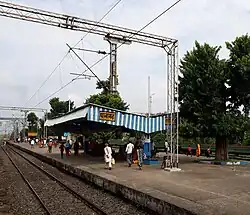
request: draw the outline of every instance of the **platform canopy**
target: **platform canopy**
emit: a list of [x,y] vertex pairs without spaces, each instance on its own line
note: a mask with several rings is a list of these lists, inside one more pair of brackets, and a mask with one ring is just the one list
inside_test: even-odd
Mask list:
[[88,104],[77,108],[66,114],[54,119],[46,120],[45,126],[51,127],[49,126],[59,127],[65,131],[78,133],[86,130],[94,132],[116,129],[117,128],[126,131],[132,130],[137,131],[148,134],[156,132],[165,130],[165,116],[156,116],[148,117],[144,115],[136,114],[118,110],[94,104]]

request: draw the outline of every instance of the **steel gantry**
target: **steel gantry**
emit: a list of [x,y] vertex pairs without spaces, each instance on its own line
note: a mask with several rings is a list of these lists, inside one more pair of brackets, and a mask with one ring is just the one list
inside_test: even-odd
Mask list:
[[[27,125],[27,113],[32,111],[37,112],[43,112],[44,114],[44,119],[46,120],[47,113],[47,109],[39,108],[34,108],[22,107],[6,106],[0,106],[0,110],[18,111],[25,113],[24,114],[24,118],[18,118],[13,116],[12,118],[9,117],[9,118],[4,117],[0,118],[0,120],[7,120],[7,119],[11,120],[11,119],[15,122],[18,121],[23,125],[23,129],[24,135],[23,135],[25,138],[25,129]],[[44,136],[47,137],[47,130],[48,129],[44,128]],[[16,126],[15,123],[14,124],[14,126]]]
[[109,77],[110,83],[110,91],[112,92],[117,91],[118,80],[117,69],[117,44],[131,44],[132,42],[139,43],[151,46],[162,48],[166,51],[167,65],[167,98],[166,111],[170,118],[166,120],[169,126],[168,132],[169,140],[171,144],[171,166],[178,165],[178,126],[179,122],[178,117],[178,46],[178,40],[153,34],[130,29],[113,25],[102,23],[81,18],[69,15],[51,12],[34,8],[16,4],[0,1],[0,16],[10,17],[11,18],[33,22],[57,27],[77,31],[87,32],[98,35],[104,36],[104,39],[108,41],[110,45],[110,73]]
[[172,47],[177,41],[176,39],[169,38],[148,33],[138,31],[113,25],[102,23],[68,15],[46,11],[21,5],[0,1],[0,15],[3,16],[27,21],[34,22],[57,27],[68,29],[76,31],[88,32],[99,35],[104,36],[104,39],[110,43],[110,84],[111,91],[116,91],[118,82],[117,69],[117,51],[116,51],[118,43],[127,44],[131,44],[131,42],[134,42],[167,49],[170,51]]

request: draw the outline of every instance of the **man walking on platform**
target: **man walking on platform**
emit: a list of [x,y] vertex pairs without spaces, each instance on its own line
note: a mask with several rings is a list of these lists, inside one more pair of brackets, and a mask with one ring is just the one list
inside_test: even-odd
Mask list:
[[108,146],[108,143],[105,144],[104,153],[105,166],[106,168],[107,164],[110,171],[112,167],[112,162],[111,164],[112,158],[112,151],[111,147]]
[[77,156],[78,156],[79,152],[79,143],[77,139],[76,142],[74,144],[74,155]]
[[31,141],[31,148],[34,148],[35,142],[35,140],[33,138]]
[[70,156],[70,151],[71,145],[69,140],[68,140],[65,145],[66,155],[67,157]]
[[131,167],[132,161],[132,154],[134,147],[134,145],[130,142],[132,141],[130,141],[126,148],[125,153],[126,151],[127,156],[127,160],[129,167]]
[[59,147],[61,156],[61,159],[63,159],[63,155],[65,146],[64,146],[63,142],[61,142]]

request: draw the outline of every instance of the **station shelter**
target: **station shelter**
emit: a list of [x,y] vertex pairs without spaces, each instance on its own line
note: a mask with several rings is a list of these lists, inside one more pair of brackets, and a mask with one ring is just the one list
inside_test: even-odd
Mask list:
[[[126,112],[94,104],[86,104],[71,111],[57,118],[46,120],[45,126],[49,127],[53,126],[57,130],[64,132],[70,132],[78,134],[90,133],[106,131],[112,131],[116,129],[123,132],[136,131],[146,135],[152,134],[152,133],[165,130],[165,116],[151,116],[149,117],[145,115]],[[144,151],[148,157],[152,156],[151,155],[151,148],[152,146],[150,142],[146,141],[144,144]]]

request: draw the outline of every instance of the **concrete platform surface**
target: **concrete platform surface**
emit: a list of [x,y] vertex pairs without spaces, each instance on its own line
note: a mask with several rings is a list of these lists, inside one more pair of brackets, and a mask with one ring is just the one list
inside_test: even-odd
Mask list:
[[[53,148],[53,153],[48,153],[46,148],[38,148],[37,145],[33,151],[60,160],[64,163],[89,171],[100,176],[156,197],[169,203],[193,212],[196,214],[202,214],[231,215],[235,214],[240,215],[250,215],[250,166],[237,166],[234,168],[231,166],[219,166],[204,164],[194,163],[195,157],[188,157],[184,155],[180,155],[180,167],[182,171],[174,172],[170,172],[160,169],[160,165],[154,166],[148,166],[144,165],[141,172],[136,165],[129,168],[125,163],[117,163],[111,171],[104,169],[104,165],[103,158],[95,158],[81,154],[77,157],[73,155],[64,159],[60,159],[59,148]],[[19,145],[30,150],[30,146],[26,143],[20,143]]]

